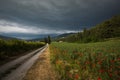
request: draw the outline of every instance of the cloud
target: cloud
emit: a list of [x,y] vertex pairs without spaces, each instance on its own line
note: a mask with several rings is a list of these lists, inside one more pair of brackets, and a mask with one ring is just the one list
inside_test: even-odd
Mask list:
[[[120,7],[119,9],[120,0],[0,0],[0,32],[10,32],[27,33],[31,33],[35,34],[40,33],[46,34],[47,33],[59,33],[80,30],[86,27],[88,28],[93,26],[115,15],[116,15],[120,14]],[[3,21],[4,19],[4,24],[5,25],[1,24]],[[8,28],[11,28],[11,30],[8,30]]]
[[75,31],[69,30],[65,30],[59,31],[55,30],[43,29],[35,27],[24,26],[16,23],[8,22],[7,22],[3,20],[4,21],[0,21],[0,33],[18,33],[31,34],[54,34],[52,33],[57,34],[68,33],[73,32],[77,32]]
[[8,22],[7,22],[3,20],[1,20],[0,23],[0,32],[3,33],[36,33],[36,31],[35,31],[30,28],[31,29],[24,27],[20,27],[23,26],[16,23]]

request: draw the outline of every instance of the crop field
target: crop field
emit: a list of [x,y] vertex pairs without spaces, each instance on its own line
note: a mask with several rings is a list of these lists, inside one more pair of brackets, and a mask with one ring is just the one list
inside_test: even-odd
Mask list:
[[0,64],[4,63],[4,61],[6,61],[7,59],[7,61],[11,58],[16,56],[24,54],[26,52],[39,48],[45,45],[44,43],[38,42],[32,42],[28,41],[30,42],[19,40],[0,40]]
[[70,43],[60,42],[62,43],[55,42],[50,45],[51,59],[51,63],[56,71],[59,75],[59,79],[62,80],[120,80],[120,40],[111,40],[109,41],[93,43],[80,44],[74,43]]

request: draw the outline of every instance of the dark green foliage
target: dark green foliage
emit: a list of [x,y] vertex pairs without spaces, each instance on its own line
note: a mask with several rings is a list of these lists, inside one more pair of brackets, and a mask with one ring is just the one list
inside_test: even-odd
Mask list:
[[48,43],[51,44],[51,38],[52,37],[48,36]]
[[87,43],[88,42],[92,42],[103,41],[104,39],[111,38],[120,37],[120,16],[114,16],[114,17],[110,19],[103,22],[104,23],[99,24],[94,27],[90,29],[88,29],[84,28],[83,31],[84,32],[81,32],[74,34],[68,36],[64,38],[62,38],[59,40],[70,42],[83,42]]
[[120,37],[120,16],[116,16],[111,19],[106,21],[101,24],[100,24],[93,28],[89,30],[90,34],[89,36],[90,36],[97,40],[100,40],[108,38]]
[[48,39],[46,38],[44,38],[44,42],[47,43],[48,43]]
[[44,42],[50,44],[51,44],[51,37],[49,36],[46,38],[44,38]]
[[30,42],[19,40],[1,40],[0,38],[0,60],[3,60],[13,56],[16,56],[24,53],[30,50],[31,50],[42,47],[44,44],[45,43],[37,42]]

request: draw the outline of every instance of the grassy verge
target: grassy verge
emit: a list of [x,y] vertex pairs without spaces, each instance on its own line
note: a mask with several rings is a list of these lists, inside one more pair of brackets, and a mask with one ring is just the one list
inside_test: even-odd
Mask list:
[[120,40],[111,40],[109,41],[104,42],[90,43],[85,44],[69,43],[53,43],[50,45],[51,57],[51,62],[55,69],[59,74],[60,76],[60,80],[119,80],[120,78],[120,44]]
[[30,68],[23,80],[58,80],[57,77],[56,73],[55,72],[50,63],[50,55],[49,48],[47,48],[39,57],[32,67]]

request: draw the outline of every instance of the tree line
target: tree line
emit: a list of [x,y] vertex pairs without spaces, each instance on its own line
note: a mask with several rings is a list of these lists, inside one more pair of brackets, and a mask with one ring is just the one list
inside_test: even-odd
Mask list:
[[110,38],[120,37],[120,16],[115,16],[111,18],[112,19],[107,20],[102,23],[95,26],[89,29],[85,28],[84,28],[82,32],[79,32],[75,34],[70,35],[64,38],[59,39],[59,40],[69,42],[94,42],[101,41],[105,39]]

